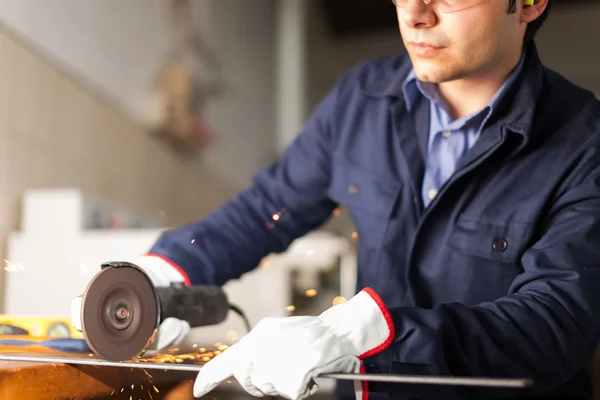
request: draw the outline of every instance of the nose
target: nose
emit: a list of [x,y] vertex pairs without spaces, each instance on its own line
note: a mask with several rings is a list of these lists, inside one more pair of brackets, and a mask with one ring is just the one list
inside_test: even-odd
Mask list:
[[425,28],[432,27],[436,22],[436,16],[431,7],[422,0],[408,0],[405,8],[398,11],[400,12],[402,21],[410,28]]

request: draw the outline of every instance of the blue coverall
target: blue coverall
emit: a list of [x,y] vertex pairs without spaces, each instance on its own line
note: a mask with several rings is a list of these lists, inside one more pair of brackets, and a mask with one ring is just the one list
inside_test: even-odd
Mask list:
[[[543,66],[533,42],[528,46],[523,71],[486,123],[479,138],[428,207],[424,208],[421,192],[428,141],[429,102],[421,100],[409,114],[400,88],[412,65],[405,54],[363,62],[346,72],[322,101],[290,147],[276,161],[256,173],[249,187],[204,219],[165,233],[148,252],[163,256],[181,268],[193,284],[223,284],[256,267],[264,256],[284,250],[293,240],[322,225],[340,204],[346,205],[358,230],[358,288],[371,287],[382,297],[393,318],[396,336],[392,345],[382,353],[364,361],[368,372],[534,378],[535,386],[530,390],[431,387],[370,384],[372,398],[412,399],[497,398],[512,395],[518,398],[591,399],[590,381],[585,368],[600,342],[600,103],[592,94]],[[273,227],[266,223],[279,211],[286,210]]]

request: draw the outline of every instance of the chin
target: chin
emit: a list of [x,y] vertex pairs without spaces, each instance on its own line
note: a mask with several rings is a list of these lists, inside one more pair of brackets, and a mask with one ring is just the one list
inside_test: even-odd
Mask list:
[[437,84],[454,80],[460,78],[462,74],[450,65],[445,63],[417,60],[419,61],[413,62],[413,65],[417,78],[423,82],[435,83]]
[[423,67],[415,65],[414,67],[416,75],[419,80],[423,82],[436,83],[441,83],[447,80],[448,78],[447,74],[443,72],[441,67],[435,66],[431,66]]

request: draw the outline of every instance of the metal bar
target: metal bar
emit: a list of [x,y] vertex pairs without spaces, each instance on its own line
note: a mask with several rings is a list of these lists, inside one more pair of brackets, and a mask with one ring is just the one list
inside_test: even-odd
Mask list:
[[481,377],[474,377],[432,376],[405,375],[383,374],[336,374],[325,374],[318,377],[321,378],[328,378],[340,380],[352,380],[397,383],[421,384],[434,385],[469,386],[509,388],[523,388],[530,387],[534,382],[530,379],[491,378]]
[[92,357],[86,358],[80,357],[58,356],[34,355],[10,354],[0,354],[0,360],[13,361],[21,361],[45,363],[73,364],[78,365],[88,365],[104,367],[111,367],[149,369],[200,372],[201,365],[194,364],[164,363],[136,361],[132,361],[118,362],[105,360]]
[[[365,374],[334,373],[320,375],[318,378],[342,380],[387,382],[392,383],[422,384],[433,385],[468,386],[510,388],[523,388],[530,387],[534,382],[530,379],[514,379],[475,377],[428,376],[382,374]],[[58,363],[107,367],[119,367],[181,371],[199,372],[203,366],[196,364],[174,363],[164,363],[136,361],[115,362],[92,357],[88,358],[78,357],[12,354],[0,354],[0,360],[51,363]]]

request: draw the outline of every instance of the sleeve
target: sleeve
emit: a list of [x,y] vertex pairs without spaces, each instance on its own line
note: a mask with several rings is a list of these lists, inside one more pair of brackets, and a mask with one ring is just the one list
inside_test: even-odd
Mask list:
[[[470,306],[453,303],[441,305],[431,310],[411,307],[390,308],[385,315],[393,321],[395,336],[392,344],[381,353],[392,367],[391,373],[405,373],[413,365],[425,366],[425,374],[509,378],[533,378],[534,387],[526,390],[536,392],[555,388],[563,384],[590,362],[600,341],[600,234],[600,168],[596,168],[585,180],[562,195],[552,208],[549,223],[538,241],[524,253],[521,260],[524,270],[513,282],[508,295],[491,302]],[[496,398],[498,389],[492,388],[493,394],[484,388],[455,388],[454,390],[481,398]],[[431,388],[423,387],[415,390],[440,390],[439,387]],[[404,389],[388,387],[384,391]],[[525,391],[517,389],[522,396]]]
[[297,137],[280,158],[256,173],[249,187],[222,206],[211,213],[204,219],[164,233],[144,256],[147,261],[150,256],[164,265],[168,264],[179,272],[186,284],[207,284],[222,285],[231,279],[235,279],[259,265],[261,259],[269,254],[284,251],[293,240],[307,233],[326,221],[336,206],[327,196],[331,173],[331,158],[334,142],[334,124],[339,83],[318,106]]

